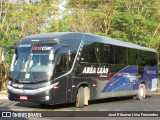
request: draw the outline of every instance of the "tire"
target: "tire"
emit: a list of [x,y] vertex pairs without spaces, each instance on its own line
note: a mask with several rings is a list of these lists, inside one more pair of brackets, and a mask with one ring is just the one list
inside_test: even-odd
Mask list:
[[8,95],[8,99],[11,101],[15,101],[15,99],[13,97],[9,96]]
[[78,90],[76,97],[76,102],[75,100],[76,104],[76,107],[79,108],[83,108],[84,106],[84,88],[82,87],[81,86]]
[[90,97],[90,94],[89,89],[86,85],[84,88],[84,105],[87,106],[88,106],[89,101]]
[[140,84],[138,92],[136,96],[135,95],[135,99],[139,100],[143,100],[145,98],[146,92],[145,85],[144,84]]

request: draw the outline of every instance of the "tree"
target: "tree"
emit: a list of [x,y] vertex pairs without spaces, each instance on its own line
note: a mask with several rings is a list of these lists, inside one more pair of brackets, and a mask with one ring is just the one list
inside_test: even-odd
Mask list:
[[68,16],[69,26],[72,31],[77,31],[93,33],[104,34],[108,34],[109,30],[110,31],[112,23],[112,15],[113,15],[115,11],[114,7],[115,5],[115,1],[117,0],[105,0],[107,1],[101,0],[78,0],[80,1],[73,0],[69,0],[67,4],[67,10],[69,11]]
[[65,15],[67,14],[65,9],[65,1],[67,0],[53,0],[52,3],[53,3],[52,6],[52,12],[50,18],[49,26],[47,30],[47,32],[57,32],[64,31],[68,31],[68,27],[67,26],[68,22],[66,18],[65,20]]
[[160,22],[156,21],[155,16],[159,18],[160,18],[160,16],[155,14],[157,14],[157,8],[156,6],[160,3],[158,3],[154,0],[135,0],[131,1],[125,0],[121,0],[123,1],[117,2],[117,14],[115,14],[113,19],[114,23],[113,22],[112,29],[110,35],[115,38],[130,42],[145,46],[150,47],[151,47],[152,42],[156,36],[159,29],[159,23]]
[[[4,1],[0,2],[0,46],[0,50],[3,50],[1,49],[11,45],[16,45],[23,36],[40,33],[46,31],[47,25],[48,27],[48,22],[53,10],[52,8],[53,8],[51,4],[50,3],[51,0],[44,1],[46,0],[38,1],[34,1],[26,2],[25,0],[17,1],[19,2],[14,2],[11,0],[7,0],[9,1]],[[1,73],[0,80],[1,80],[3,85],[2,84],[3,89],[6,89],[6,77],[3,78],[3,76],[8,76],[8,72],[10,63],[9,58],[9,52],[6,56],[6,63],[3,67],[1,62],[0,69]]]
[[69,11],[66,18],[68,21],[68,27],[73,31],[85,32],[94,33],[106,36],[125,41],[149,47],[158,48],[154,45],[159,41],[159,34],[160,26],[159,22],[160,18],[159,6],[160,2],[157,1],[159,0],[78,0],[80,1],[72,0],[68,0],[67,5],[67,10]]

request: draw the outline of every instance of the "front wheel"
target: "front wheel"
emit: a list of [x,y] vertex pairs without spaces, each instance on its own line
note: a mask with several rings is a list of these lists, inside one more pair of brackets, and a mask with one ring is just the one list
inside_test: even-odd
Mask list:
[[79,108],[83,108],[84,106],[84,88],[82,87],[81,86],[78,90],[76,97],[76,102],[75,100],[76,104],[76,107]]
[[134,97],[138,100],[143,100],[145,98],[146,92],[145,85],[144,84],[140,84],[138,92],[136,96]]

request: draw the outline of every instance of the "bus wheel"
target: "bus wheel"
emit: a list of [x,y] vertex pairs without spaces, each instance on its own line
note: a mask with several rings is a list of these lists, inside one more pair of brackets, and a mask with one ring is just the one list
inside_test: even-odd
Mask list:
[[90,97],[90,92],[88,87],[86,85],[84,88],[84,105],[87,106],[88,106],[88,104]]
[[81,86],[78,90],[76,97],[76,107],[79,108],[83,108],[84,106],[84,88],[82,87]]
[[145,85],[144,84],[140,84],[138,92],[138,94],[134,97],[138,100],[143,100],[145,98],[146,92]]

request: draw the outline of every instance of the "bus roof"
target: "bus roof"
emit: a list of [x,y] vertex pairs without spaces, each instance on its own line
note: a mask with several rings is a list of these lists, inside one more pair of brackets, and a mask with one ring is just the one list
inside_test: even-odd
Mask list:
[[82,40],[84,36],[84,39],[90,38],[87,40],[95,42],[99,42],[113,45],[126,47],[130,48],[143,50],[145,51],[158,52],[154,49],[145,47],[139,45],[126,42],[118,40],[113,39],[108,37],[101,36],[88,33],[72,32],[55,32],[51,33],[46,33],[34,35],[24,37],[20,42],[21,43],[31,43],[35,41],[44,42],[51,42],[55,40],[68,39],[72,39],[70,38],[75,39]]
[[106,43],[107,44],[119,46],[130,48],[144,50],[145,51],[158,52],[154,49],[146,47],[131,43],[118,40],[117,40],[107,37],[97,35],[89,34],[85,33],[90,36],[94,36],[95,37],[94,41],[97,42]]
[[23,39],[19,42],[23,44],[24,43],[32,43],[37,42],[41,43],[46,42],[55,42],[60,41],[66,39],[75,39],[82,40],[84,34],[83,33],[69,32],[54,32],[50,33],[45,33],[33,35],[24,37]]

